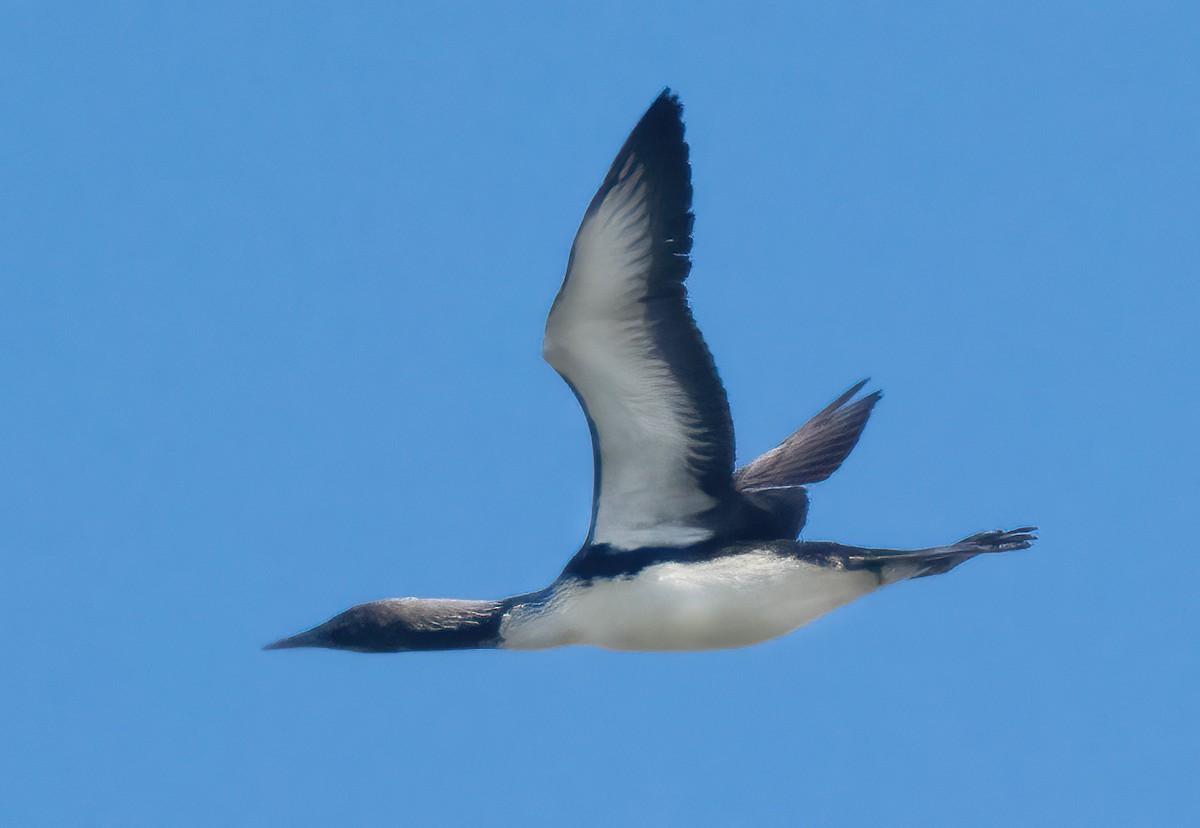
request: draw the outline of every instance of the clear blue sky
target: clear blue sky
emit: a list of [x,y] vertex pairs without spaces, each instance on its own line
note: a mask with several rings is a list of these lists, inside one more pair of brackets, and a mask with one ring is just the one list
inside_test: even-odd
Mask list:
[[[588,13],[554,4],[120,4],[106,11],[13,2],[0,11],[0,708],[0,821],[7,825],[326,825],[510,822],[533,825],[1011,825],[1182,824],[1200,819],[1197,472],[1200,167],[1200,14],[1193,3],[782,3],[732,10],[705,3],[610,2]],[[540,332],[581,213],[629,128],[665,84],[683,96],[694,168],[696,229],[692,301],[730,392],[742,461],[769,447],[851,383],[868,374],[886,394],[855,453],[833,480],[817,487],[807,537],[870,545],[929,546],[981,530],[1037,522],[1043,538],[1033,551],[973,562],[949,575],[891,587],[765,646],[725,653],[624,655],[584,649],[365,656],[321,651],[262,653],[258,646],[366,599],[398,595],[501,596],[551,580],[586,532],[592,475],[586,425],[568,390],[540,358]]]

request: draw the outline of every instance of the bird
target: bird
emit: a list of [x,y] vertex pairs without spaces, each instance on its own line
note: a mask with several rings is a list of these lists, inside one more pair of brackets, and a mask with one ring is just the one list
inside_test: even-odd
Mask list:
[[648,107],[617,154],[581,221],[545,329],[542,355],[567,383],[585,414],[593,448],[593,497],[589,530],[581,546],[549,587],[497,600],[397,597],[358,604],[314,627],[266,645],[264,649],[321,648],[368,652],[486,649],[534,650],[585,644],[618,651],[697,651],[746,647],[789,633],[839,606],[893,583],[947,572],[977,555],[1027,549],[1036,539],[1036,526],[981,532],[944,546],[906,550],[867,548],[798,539],[808,514],[808,486],[828,479],[851,453],[882,393],[878,390],[859,396],[869,380],[854,384],[769,452],[735,470],[733,422],[722,381],[691,311],[685,283],[690,271],[693,226],[691,168],[680,99],[667,87]]

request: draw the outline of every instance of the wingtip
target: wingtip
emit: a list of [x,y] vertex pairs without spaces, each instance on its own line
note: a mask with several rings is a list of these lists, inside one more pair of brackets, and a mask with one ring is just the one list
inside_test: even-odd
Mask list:
[[[854,389],[855,393],[861,390],[869,384],[872,378],[868,376],[859,382]],[[883,393],[882,389],[876,389],[870,392],[869,392],[867,396],[874,396],[881,397]]]
[[[689,149],[686,139],[682,105],[676,93],[669,87],[665,87],[638,120],[615,157],[585,214],[585,219],[592,215],[615,185],[629,171],[631,155],[641,160],[640,168],[646,171],[656,198],[662,202],[658,208],[661,213],[672,217],[676,223],[662,230],[666,238],[676,240],[678,246],[671,252],[685,256],[691,250],[692,190],[690,174]],[[686,265],[683,271],[686,278]]]
[[[872,407],[884,396],[882,389],[877,388],[863,396],[856,404],[863,404]],[[862,380],[851,390],[850,397],[852,397],[864,388],[871,380],[870,376]]]
[[[816,416],[827,416],[840,409],[852,400],[870,381],[871,377],[866,377],[849,388],[823,409]],[[857,406],[865,403],[869,408],[882,397],[882,390],[875,390],[854,403]]]
[[662,118],[675,121],[682,122],[683,106],[678,94],[669,87],[664,87],[647,109],[640,120],[641,123]]

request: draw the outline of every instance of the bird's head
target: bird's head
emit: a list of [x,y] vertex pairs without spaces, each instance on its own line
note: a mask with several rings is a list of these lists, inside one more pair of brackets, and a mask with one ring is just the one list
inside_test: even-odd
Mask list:
[[495,602],[442,599],[397,598],[374,601],[357,605],[310,629],[266,645],[263,649],[278,649],[308,647],[349,650],[360,652],[389,652],[473,648],[496,646],[499,635],[501,605]]

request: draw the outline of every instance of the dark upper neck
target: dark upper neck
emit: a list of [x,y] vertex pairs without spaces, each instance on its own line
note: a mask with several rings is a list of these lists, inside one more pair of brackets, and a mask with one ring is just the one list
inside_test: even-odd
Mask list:
[[421,650],[447,650],[497,647],[499,641],[499,631],[503,610],[502,603],[493,601],[472,601],[445,599],[404,599],[395,620],[380,626],[375,632],[373,645],[370,651]]

